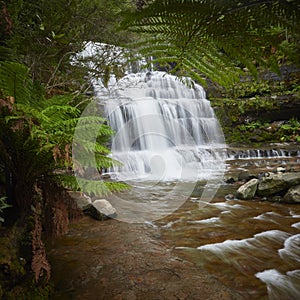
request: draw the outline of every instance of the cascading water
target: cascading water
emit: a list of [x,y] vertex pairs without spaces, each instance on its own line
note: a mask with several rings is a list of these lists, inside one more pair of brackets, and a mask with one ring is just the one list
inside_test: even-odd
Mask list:
[[111,83],[108,89],[100,92],[100,98],[105,100],[105,109],[111,126],[116,133],[112,142],[112,156],[124,165],[109,171],[117,174],[118,179],[134,179],[167,181],[172,180],[189,180],[210,179],[224,171],[225,149],[223,134],[213,111],[202,87],[191,82],[192,86],[188,86],[174,76],[159,72],[130,74],[118,82]]
[[[99,88],[99,101],[103,103],[111,125],[116,133],[112,142],[112,156],[124,165],[109,171],[120,179],[128,181],[132,189],[123,193],[109,195],[108,199],[117,210],[117,219],[128,222],[141,222],[158,229],[157,235],[172,245],[170,248],[183,253],[184,260],[195,261],[200,267],[198,272],[203,272],[202,267],[227,285],[244,295],[243,299],[267,299],[268,295],[270,300],[281,299],[300,299],[299,248],[300,211],[298,204],[270,203],[263,201],[243,201],[230,197],[236,190],[236,186],[223,185],[216,196],[215,193],[225,168],[224,161],[228,158],[228,167],[233,169],[233,174],[237,175],[242,170],[255,170],[254,175],[266,170],[256,163],[261,159],[275,156],[276,166],[278,157],[291,158],[293,164],[299,165],[299,150],[255,149],[229,149],[227,158],[222,132],[202,88],[195,84],[191,89],[174,77],[160,72],[129,75],[117,82],[111,82],[107,89]],[[196,180],[203,179],[210,182],[203,187],[203,181],[195,188]],[[78,236],[84,236],[84,240],[90,238],[89,231]],[[236,165],[236,161],[242,161],[242,165]],[[185,202],[183,209],[177,209]],[[99,110],[91,109],[92,113]]]

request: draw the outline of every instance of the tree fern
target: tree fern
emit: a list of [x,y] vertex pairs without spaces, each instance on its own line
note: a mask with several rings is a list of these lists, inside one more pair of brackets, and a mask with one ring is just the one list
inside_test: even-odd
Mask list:
[[64,174],[57,174],[56,177],[58,182],[65,187],[76,191],[77,190],[83,191],[87,194],[95,196],[100,196],[107,195],[112,192],[119,192],[125,189],[127,189],[130,187],[125,183],[121,182],[117,182],[103,181],[99,179],[95,180],[91,180],[84,178],[80,178]]
[[247,1],[227,0],[216,1],[212,0],[155,0],[137,12],[129,13],[123,23],[121,28],[142,34],[146,34],[146,39],[134,46],[146,56],[153,56],[155,61],[175,62],[176,67],[175,73],[182,69],[188,74],[201,79],[208,77],[222,85],[227,86],[238,80],[240,71],[236,68],[235,62],[241,63],[249,69],[253,75],[257,74],[257,64],[270,68],[278,72],[278,64],[273,54],[274,50],[281,51],[292,58],[291,51],[287,53],[281,45],[287,37],[274,32],[273,28],[278,28],[290,35],[299,37],[300,25],[300,3],[295,0],[286,1],[282,0]]
[[[75,187],[77,189],[79,185],[85,192],[100,195],[126,186],[122,184],[114,183],[107,184],[102,180],[99,173],[97,179],[81,177],[57,177],[57,171],[67,173],[69,168],[79,164],[80,170],[86,170],[91,166],[101,171],[114,165],[116,161],[107,156],[110,152],[103,143],[106,143],[113,132],[107,124],[105,119],[97,115],[82,115],[79,109],[71,105],[73,96],[67,95],[46,99],[43,89],[29,79],[27,68],[11,62],[0,62],[0,124],[1,128],[0,137],[0,165],[9,176],[7,183],[13,191],[15,203],[19,209],[25,211],[30,209],[32,195],[36,181],[43,180],[43,178],[68,178],[69,182],[79,181]],[[74,135],[80,131],[80,139],[76,139],[76,145],[80,151],[81,161],[77,160],[72,161],[72,144],[74,144]]]
[[8,95],[12,97],[16,100],[28,103],[31,99],[31,94],[33,87],[32,83],[29,79],[28,72],[28,68],[23,65],[19,64],[15,62],[0,61],[0,84],[1,90],[4,95]]

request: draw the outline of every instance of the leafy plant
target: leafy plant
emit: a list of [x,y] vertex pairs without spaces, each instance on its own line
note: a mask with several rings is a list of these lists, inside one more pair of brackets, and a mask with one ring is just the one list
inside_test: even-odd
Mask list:
[[[2,129],[0,133],[0,163],[6,173],[6,187],[9,201],[22,213],[30,210],[32,202],[32,196],[35,192],[37,182],[47,178],[58,179],[60,183],[69,187],[78,188],[74,183],[74,178],[69,169],[73,166],[71,146],[76,128],[84,132],[83,139],[78,141],[81,152],[85,157],[96,156],[96,165],[98,170],[112,166],[116,162],[108,157],[109,150],[101,143],[110,137],[113,132],[104,122],[105,120],[98,116],[81,116],[81,110],[69,104],[73,101],[73,96],[69,94],[61,95],[46,99],[43,94],[41,86],[32,82],[28,75],[28,71],[25,67],[15,63],[2,62],[0,72],[1,93],[0,102],[0,111],[1,115],[0,124]],[[115,184],[103,182],[99,183],[93,181],[89,183],[87,191],[98,195],[114,190],[120,190],[126,186],[122,184]],[[81,161],[80,168],[84,172],[89,166],[88,161]],[[89,140],[89,136],[93,131],[98,140]],[[59,177],[57,173],[65,175]]]
[[281,136],[281,141],[294,141],[299,142],[300,140],[300,123],[297,119],[293,118],[287,122],[281,125],[279,129],[279,133]]
[[1,216],[3,212],[3,210],[10,207],[11,206],[7,204],[6,201],[6,197],[1,197],[0,200],[0,222],[4,222],[4,220]]
[[[226,87],[239,80],[240,70],[244,67],[256,77],[258,73],[256,67],[261,66],[270,68],[278,73],[278,53],[288,56],[294,62],[298,62],[296,53],[300,50],[296,40],[299,35],[300,8],[298,1],[248,1],[244,0],[240,1],[233,0],[229,1],[199,0],[157,0],[150,2],[140,10],[129,14],[123,24],[123,28],[141,34],[145,34],[146,38],[138,44],[132,45],[145,57],[153,57],[153,64],[167,63],[172,66],[170,71],[179,75],[186,74],[204,84],[207,77],[216,82]],[[294,46],[289,48],[282,45],[283,40]]]
[[[90,88],[85,77],[86,73],[86,69],[72,63],[71,57],[83,50],[87,41],[106,43],[107,44],[119,45],[131,39],[132,34],[116,32],[115,26],[120,22],[121,16],[120,12],[134,6],[130,1],[113,0],[109,1],[103,0],[42,0],[33,2],[28,0],[6,0],[4,5],[7,13],[5,15],[1,14],[2,2],[0,4],[0,16],[2,16],[0,23],[5,28],[5,20],[9,17],[10,30],[9,34],[6,34],[5,46],[12,49],[18,61],[30,68],[30,73],[33,79],[42,82],[46,88],[46,92],[52,95],[60,90],[69,91],[76,91],[83,92]],[[2,26],[0,32],[0,37],[2,32]]]
[[[249,130],[251,131],[257,128],[259,128],[263,126],[261,123],[262,122],[256,121],[254,122],[253,122],[246,124],[239,125],[239,130],[243,131],[247,131]],[[265,124],[264,126],[266,126]]]

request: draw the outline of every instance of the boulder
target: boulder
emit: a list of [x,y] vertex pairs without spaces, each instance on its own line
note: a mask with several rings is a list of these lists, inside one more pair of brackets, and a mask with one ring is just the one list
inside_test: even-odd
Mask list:
[[90,197],[85,195],[84,193],[80,192],[72,191],[70,191],[68,192],[71,197],[76,203],[78,208],[79,208],[84,211],[89,209],[91,207],[92,203],[92,201]]
[[90,215],[92,217],[97,220],[105,220],[109,218],[113,218],[116,217],[117,213],[115,208],[110,204],[110,202],[105,199],[98,199],[94,201],[91,206],[86,213]]
[[238,181],[248,181],[253,178],[248,172],[249,171],[243,171],[239,173],[238,177]]
[[300,173],[280,173],[279,174],[269,173],[268,176],[262,178],[258,185],[257,192],[258,196],[269,196],[274,195],[274,194],[283,192],[289,188],[295,185],[300,184]]
[[291,187],[284,196],[283,199],[285,202],[294,203],[300,203],[300,185],[296,185],[296,186]]
[[230,200],[234,200],[235,198],[236,197],[232,194],[227,194],[226,196],[225,194],[225,198],[228,202]]
[[274,195],[274,196],[266,198],[266,200],[272,202],[283,203],[285,202],[282,196],[278,195]]
[[277,170],[276,168],[277,173],[282,173],[286,172],[286,169],[283,167],[277,167]]
[[229,178],[224,181],[228,184],[232,184],[235,183],[236,180],[232,177]]
[[253,198],[256,192],[259,180],[255,178],[252,179],[241,186],[239,188],[237,191],[237,197],[244,200],[251,199]]

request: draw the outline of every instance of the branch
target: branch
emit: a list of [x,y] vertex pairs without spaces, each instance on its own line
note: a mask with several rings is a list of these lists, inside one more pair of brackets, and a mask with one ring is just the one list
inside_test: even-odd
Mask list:
[[58,63],[54,71],[51,76],[46,85],[47,88],[49,88],[50,84],[50,82],[54,79],[55,75],[57,72],[62,62],[65,57],[66,56],[72,54],[76,54],[75,52],[71,51],[66,53],[65,53],[61,58]]

